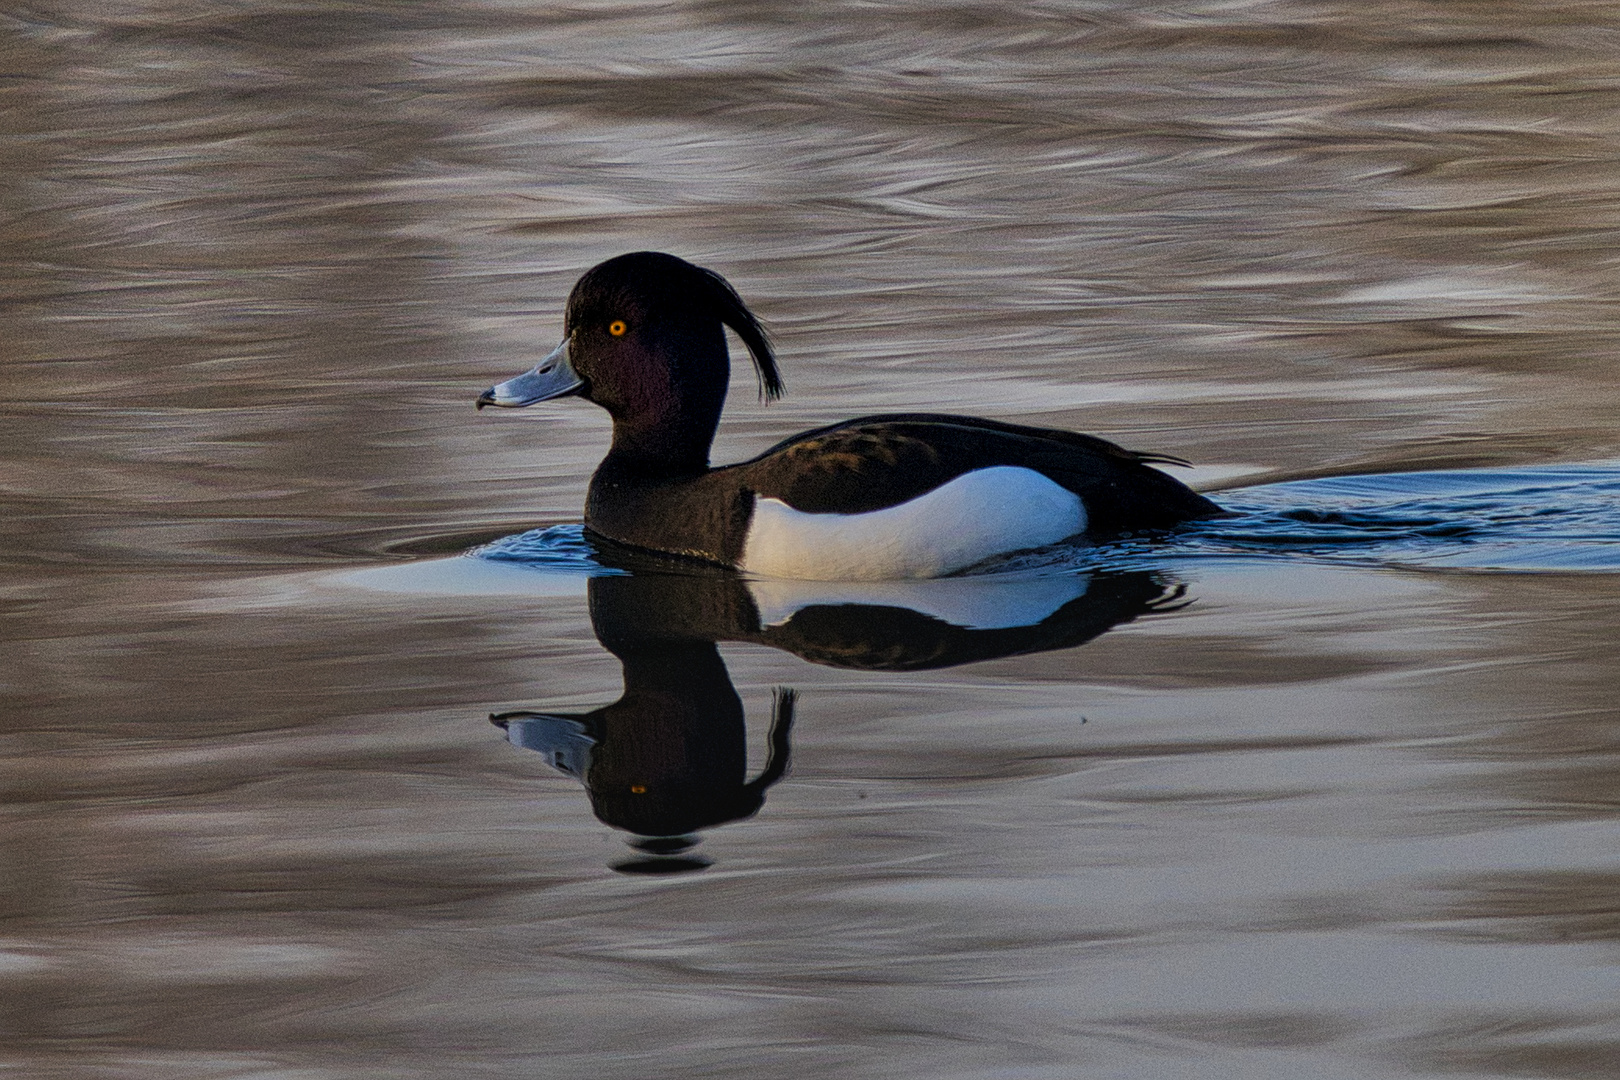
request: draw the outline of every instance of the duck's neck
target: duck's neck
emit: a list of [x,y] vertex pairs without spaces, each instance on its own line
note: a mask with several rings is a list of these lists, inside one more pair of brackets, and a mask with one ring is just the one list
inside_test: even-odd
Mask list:
[[703,474],[709,467],[709,455],[725,399],[727,370],[723,339],[716,341],[718,357],[706,357],[702,363],[672,361],[651,368],[643,380],[602,402],[613,418],[613,443],[601,467],[609,473],[657,479]]
[[660,479],[706,473],[709,468],[709,453],[718,423],[718,408],[712,416],[672,415],[627,417],[615,416],[611,449],[601,463],[600,471],[612,474]]

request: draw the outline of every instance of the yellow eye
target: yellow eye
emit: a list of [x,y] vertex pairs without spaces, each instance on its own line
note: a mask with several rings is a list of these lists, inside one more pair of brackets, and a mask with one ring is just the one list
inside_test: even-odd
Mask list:
[[626,333],[627,329],[626,323],[621,320],[615,320],[608,325],[608,332],[615,337],[622,336]]
[[[644,794],[647,790],[644,785],[632,785],[630,791],[634,794]],[[614,324],[622,326],[621,322]]]

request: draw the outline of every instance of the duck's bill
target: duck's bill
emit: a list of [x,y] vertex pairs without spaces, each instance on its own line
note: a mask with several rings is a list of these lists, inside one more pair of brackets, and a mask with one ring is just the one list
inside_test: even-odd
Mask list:
[[504,729],[511,745],[540,752],[552,766],[583,781],[588,772],[597,743],[580,717],[569,714],[548,714],[525,711],[491,714],[491,722]]
[[476,400],[479,410],[487,405],[516,408],[568,395],[578,391],[583,383],[570,364],[568,342],[565,338],[563,343],[530,371],[489,388]]

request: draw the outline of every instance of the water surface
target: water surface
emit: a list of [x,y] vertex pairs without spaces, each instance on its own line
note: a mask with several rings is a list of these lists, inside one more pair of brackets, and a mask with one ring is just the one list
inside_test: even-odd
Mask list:
[[[1616,18],[1607,5],[1460,3],[651,4],[97,4],[56,0],[0,15],[3,207],[0,759],[0,1061],[27,1077],[1221,1077],[1612,1077],[1618,1063],[1615,462]],[[723,271],[775,332],[789,396],[767,410],[739,374],[715,459],[742,459],[796,431],[862,412],[922,408],[1073,427],[1199,463],[1187,476],[1241,513],[1159,545],[1044,554],[994,581],[815,596],[641,564],[609,574],[575,528],[607,421],[578,401],[492,417],[471,400],[551,349],[573,278],[602,257],[650,247]],[[583,774],[586,751],[724,793],[684,846],[637,841]],[[529,529],[545,529],[539,567],[460,553]]]

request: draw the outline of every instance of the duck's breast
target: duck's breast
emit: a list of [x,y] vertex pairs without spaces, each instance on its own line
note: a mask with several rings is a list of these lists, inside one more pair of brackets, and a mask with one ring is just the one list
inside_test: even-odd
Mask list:
[[738,567],[758,576],[818,580],[883,580],[936,577],[967,567],[994,555],[1056,543],[1086,530],[1086,511],[1079,496],[1034,470],[1013,466],[995,466],[965,473],[909,501],[879,510],[852,514],[802,512],[775,498],[756,498]]

